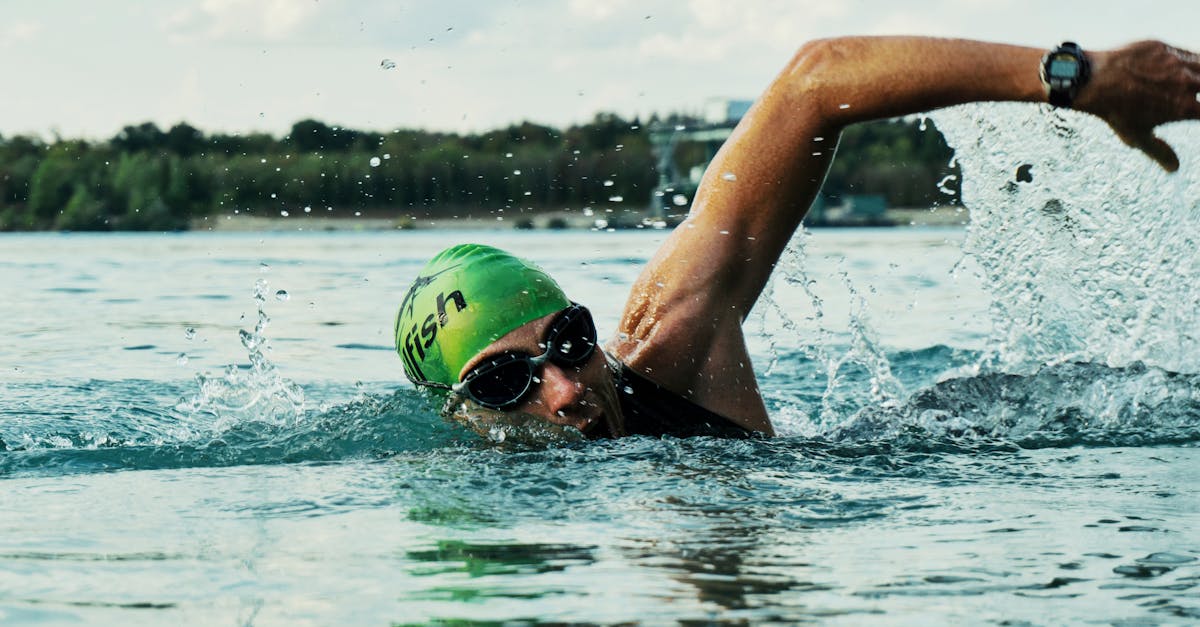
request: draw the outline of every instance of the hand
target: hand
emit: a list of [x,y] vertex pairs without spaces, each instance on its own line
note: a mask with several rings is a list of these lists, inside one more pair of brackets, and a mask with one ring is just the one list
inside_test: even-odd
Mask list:
[[1125,143],[1144,152],[1170,173],[1179,169],[1179,160],[1172,147],[1153,133],[1154,128],[1168,122],[1200,118],[1200,55],[1155,41],[1142,41],[1112,51],[1089,54],[1092,61],[1092,79],[1081,92],[1076,102],[1077,108],[1102,117]]

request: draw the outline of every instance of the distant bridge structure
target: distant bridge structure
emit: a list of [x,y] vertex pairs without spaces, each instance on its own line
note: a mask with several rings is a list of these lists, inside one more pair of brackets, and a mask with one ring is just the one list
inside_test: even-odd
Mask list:
[[[713,99],[705,106],[704,124],[687,126],[668,123],[657,123],[649,129],[651,145],[657,164],[659,179],[650,200],[649,211],[654,218],[668,220],[675,212],[685,212],[690,203],[706,168],[722,145],[753,103],[746,100]],[[693,166],[687,173],[681,172],[676,156],[677,149],[681,143],[693,143],[703,145],[705,149],[705,157],[702,165]]]

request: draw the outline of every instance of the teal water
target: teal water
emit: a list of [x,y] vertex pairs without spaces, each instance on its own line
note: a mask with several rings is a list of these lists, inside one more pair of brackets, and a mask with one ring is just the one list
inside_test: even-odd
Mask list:
[[[535,447],[490,444],[443,420],[406,384],[390,344],[391,314],[408,280],[430,254],[451,242],[473,239],[517,250],[537,260],[595,312],[601,333],[612,330],[631,281],[665,234],[661,232],[459,232],[85,235],[47,234],[0,236],[0,332],[8,340],[0,345],[0,624],[254,625],[301,624],[1188,624],[1200,619],[1200,378],[1195,350],[1195,175],[1160,179],[1088,129],[1056,132],[1063,121],[1043,114],[984,108],[942,114],[937,121],[960,151],[972,212],[971,229],[820,231],[798,237],[747,328],[769,406],[782,437],[767,441],[645,439]],[[1052,137],[1048,146],[1016,147],[991,125],[995,119]],[[1099,159],[1043,175],[1083,142]],[[1032,185],[1008,186],[1014,165],[1037,157]],[[1096,166],[1121,171],[1099,181]]]

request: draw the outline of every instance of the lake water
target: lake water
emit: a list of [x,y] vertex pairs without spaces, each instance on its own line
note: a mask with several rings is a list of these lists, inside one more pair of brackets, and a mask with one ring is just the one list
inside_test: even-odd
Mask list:
[[[349,624],[919,624],[1185,624],[1200,620],[1200,379],[1197,268],[1197,134],[1192,127],[1169,129],[1168,138],[1191,149],[1178,176],[1160,175],[1088,122],[1027,108],[979,107],[938,114],[937,122],[960,152],[973,225],[965,229],[824,230],[798,236],[747,327],[767,402],[782,437],[759,441],[646,439],[526,448],[493,445],[443,421],[407,382],[391,346],[392,315],[408,282],[430,254],[451,243],[474,239],[534,258],[595,312],[601,332],[612,332],[629,284],[665,234],[660,231],[0,235],[0,504],[0,624],[244,625]],[[1033,164],[1033,182],[1012,180],[1021,164]]]

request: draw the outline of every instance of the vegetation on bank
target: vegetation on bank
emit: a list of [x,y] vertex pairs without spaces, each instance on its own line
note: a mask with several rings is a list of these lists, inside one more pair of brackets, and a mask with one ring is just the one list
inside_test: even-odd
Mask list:
[[[267,216],[308,214],[347,217],[367,213],[405,219],[508,216],[516,218],[538,211],[600,207],[643,211],[651,206],[658,177],[648,127],[655,124],[700,125],[698,120],[677,116],[645,123],[601,113],[589,123],[561,130],[528,122],[480,134],[463,135],[404,129],[376,132],[340,128],[313,120],[299,121],[282,139],[265,134],[207,134],[183,122],[163,131],[151,122],[127,127],[108,141],[0,137],[0,230],[184,230],[196,218],[234,213]],[[938,132],[916,121],[900,120],[858,125],[847,129],[822,192],[833,205],[845,194],[883,194],[892,206],[921,206],[954,201],[936,186],[949,173],[952,153]],[[707,159],[707,148],[683,143],[676,148],[676,160],[683,172]]]

